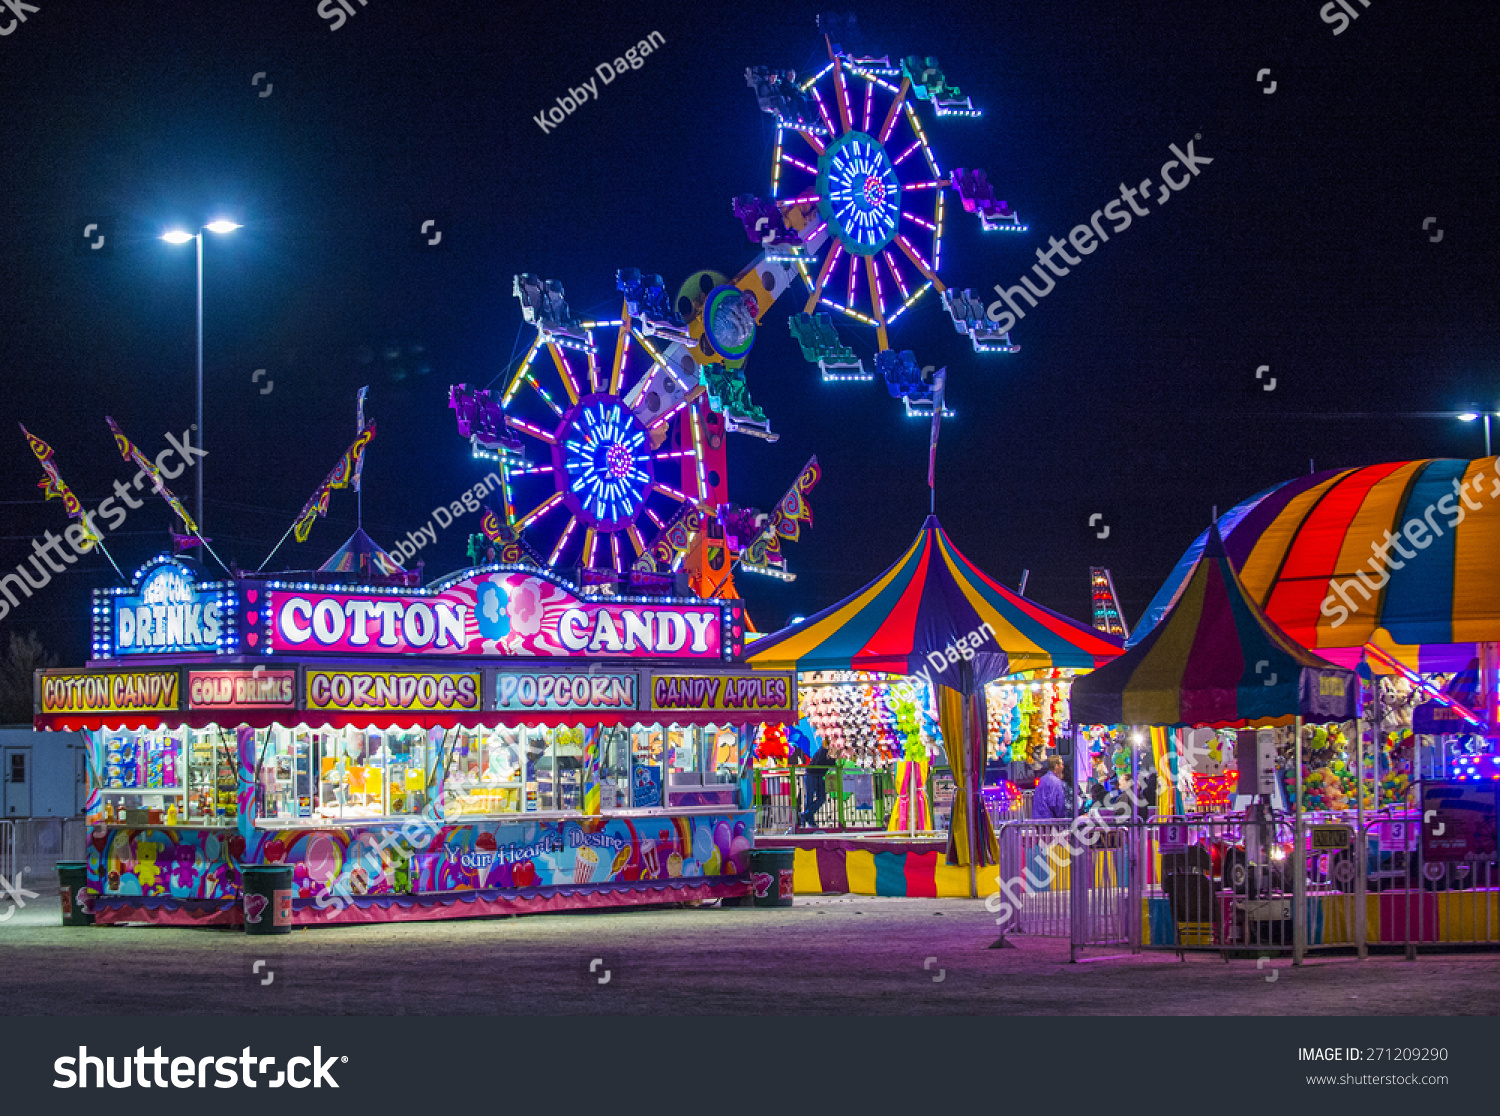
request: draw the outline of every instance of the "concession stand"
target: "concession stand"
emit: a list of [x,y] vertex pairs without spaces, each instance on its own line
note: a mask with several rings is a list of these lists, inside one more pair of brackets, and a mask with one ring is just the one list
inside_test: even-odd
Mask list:
[[[189,566],[161,557],[140,570],[128,588],[96,591],[93,606],[93,656],[85,669],[37,672],[36,727],[87,733],[89,794],[86,885],[74,897],[97,921],[229,925],[266,918],[297,924],[413,920],[636,904],[689,903],[749,894],[753,836],[749,760],[757,727],[795,720],[795,678],[737,666],[746,630],[741,601],[589,593],[529,565],[493,564],[460,571],[429,586],[362,584],[323,574],[199,581]],[[242,868],[284,865],[291,883],[268,900],[242,887]]]

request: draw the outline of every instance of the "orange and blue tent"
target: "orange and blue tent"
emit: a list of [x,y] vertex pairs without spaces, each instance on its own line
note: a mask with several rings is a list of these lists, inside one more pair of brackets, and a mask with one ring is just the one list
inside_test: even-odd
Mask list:
[[[1249,592],[1269,617],[1298,643],[1344,665],[1353,665],[1367,641],[1410,652],[1402,657],[1421,670],[1459,670],[1473,657],[1475,642],[1500,641],[1500,475],[1494,457],[1479,460],[1423,459],[1313,474],[1269,488],[1233,508],[1216,522],[1228,552]],[[1207,531],[1191,545],[1150,606],[1134,637],[1141,640],[1176,601],[1207,542]]]
[[970,563],[954,546],[934,515],[928,517],[916,539],[893,565],[861,591],[796,625],[758,640],[747,649],[746,661],[761,669],[860,670],[924,676],[935,683],[969,694],[986,681],[1019,671],[1054,668],[1093,669],[1121,653],[1120,640],[1031,601],[1002,586]]
[[1069,700],[1074,724],[1239,727],[1301,717],[1318,722],[1347,721],[1359,715],[1360,690],[1355,672],[1335,666],[1297,644],[1265,615],[1240,581],[1217,528],[1211,528],[1204,548],[1171,606],[1144,638],[1112,662],[1073,683]]

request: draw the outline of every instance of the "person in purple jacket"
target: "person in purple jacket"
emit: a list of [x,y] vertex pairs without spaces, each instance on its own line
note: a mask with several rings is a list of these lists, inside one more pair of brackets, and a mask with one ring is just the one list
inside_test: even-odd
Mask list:
[[1070,816],[1068,791],[1062,776],[1064,769],[1063,760],[1057,756],[1050,756],[1046,761],[1045,771],[1038,783],[1032,799],[1032,820],[1066,819]]

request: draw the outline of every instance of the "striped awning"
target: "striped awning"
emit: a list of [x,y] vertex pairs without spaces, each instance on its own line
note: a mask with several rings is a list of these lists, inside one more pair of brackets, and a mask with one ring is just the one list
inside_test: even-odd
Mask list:
[[1150,632],[1121,657],[1073,683],[1069,702],[1074,724],[1239,727],[1300,716],[1317,721],[1352,720],[1358,713],[1359,688],[1355,672],[1335,666],[1297,645],[1268,619],[1242,586],[1216,529],[1211,529],[1205,548],[1171,607]]
[[[1273,621],[1302,646],[1319,650],[1356,649],[1371,641],[1390,647],[1455,648],[1446,664],[1424,654],[1424,669],[1458,669],[1472,657],[1474,642],[1500,640],[1500,474],[1495,457],[1474,461],[1426,459],[1309,475],[1266,490],[1232,509],[1217,522],[1229,554],[1250,594]],[[1206,531],[1189,549],[1151,605],[1136,635],[1139,640],[1176,600],[1207,539]]]
[[1024,598],[995,582],[960,555],[934,516],[929,516],[917,538],[892,567],[858,593],[801,623],[750,644],[745,660],[758,669],[864,670],[904,674],[924,674],[935,682],[968,692],[983,681],[1024,670],[1056,668],[1093,669],[1121,652],[1119,640]]

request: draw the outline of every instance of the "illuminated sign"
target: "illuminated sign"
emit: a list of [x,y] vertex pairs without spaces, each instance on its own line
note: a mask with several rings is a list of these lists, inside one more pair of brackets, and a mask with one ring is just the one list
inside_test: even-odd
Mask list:
[[495,676],[495,709],[500,710],[630,710],[636,707],[638,679],[634,674],[615,673],[575,674],[502,672]]
[[97,607],[105,608],[110,622],[108,641],[96,641],[96,653],[106,649],[114,657],[154,654],[172,654],[223,651],[230,635],[230,615],[233,599],[232,592],[227,586],[197,585],[191,570],[170,558],[143,570],[133,593],[104,593]]
[[[582,600],[562,584],[536,572],[473,573],[432,591],[334,592],[315,586],[272,585],[264,635],[270,650],[283,653],[396,654],[455,656],[690,658],[721,660],[731,656],[743,641],[743,621],[737,605],[706,601],[696,604],[637,599]],[[254,645],[256,632],[246,637]]]
[[177,710],[180,681],[178,671],[150,671],[144,672],[58,674],[41,676],[41,710],[43,714],[74,712],[144,712]]
[[457,674],[427,674],[383,672],[308,670],[306,678],[307,708],[322,710],[371,711],[477,711],[480,707],[480,677],[477,673]]
[[296,673],[292,670],[261,670],[254,671],[190,671],[187,689],[189,708],[253,708],[294,706],[296,698]]
[[793,709],[796,698],[789,674],[653,674],[651,681],[651,710],[748,711],[789,711]]

